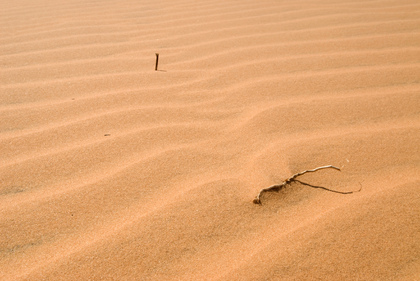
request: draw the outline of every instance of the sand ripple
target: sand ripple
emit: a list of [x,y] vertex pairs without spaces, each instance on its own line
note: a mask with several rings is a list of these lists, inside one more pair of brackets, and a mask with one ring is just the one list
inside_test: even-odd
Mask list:
[[[0,55],[0,280],[208,280],[413,280],[420,272],[420,233],[419,170],[420,157],[420,4],[414,0],[396,1],[190,1],[5,1],[1,4]],[[262,207],[251,203],[260,189],[278,183],[296,172],[330,164],[343,167],[342,173],[327,170],[304,176],[306,182],[342,191],[362,189],[359,193],[341,195],[295,184],[280,192],[264,194]],[[154,71],[155,53],[160,53],[159,71]]]

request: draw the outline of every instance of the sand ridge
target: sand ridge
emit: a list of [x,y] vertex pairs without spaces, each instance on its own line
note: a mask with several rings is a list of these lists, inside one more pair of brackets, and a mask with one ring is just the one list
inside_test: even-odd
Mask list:
[[[420,275],[420,236],[419,179],[420,147],[420,4],[415,0],[393,1],[302,0],[298,1],[210,1],[206,0],[146,1],[55,1],[0,1],[0,280],[411,280]],[[296,183],[279,192],[264,194],[262,207],[251,203],[259,190],[277,183],[300,171],[330,164],[343,168],[341,172],[325,170],[303,176],[301,181],[341,191],[363,190],[350,195],[340,195]],[[154,71],[155,53],[160,53],[159,71]]]

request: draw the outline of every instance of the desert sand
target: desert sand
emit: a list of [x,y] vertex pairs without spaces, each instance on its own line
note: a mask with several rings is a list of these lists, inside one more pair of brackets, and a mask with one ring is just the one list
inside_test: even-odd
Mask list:
[[[82,0],[0,0],[0,280],[420,280],[420,2],[416,0],[300,0],[296,1],[272,0],[161,0],[86,1]],[[296,182],[277,192],[263,193],[261,206],[252,202],[259,190],[281,182],[295,173],[325,165],[339,166],[342,170],[325,169],[299,177],[307,185]],[[343,192],[360,191],[348,195],[330,192],[317,186]],[[155,72],[155,53],[159,53],[159,67]]]

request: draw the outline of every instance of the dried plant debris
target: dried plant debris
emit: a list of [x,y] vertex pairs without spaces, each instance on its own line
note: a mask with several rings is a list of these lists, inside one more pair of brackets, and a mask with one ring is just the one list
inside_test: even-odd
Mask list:
[[361,188],[359,190],[355,191],[343,192],[329,189],[324,187],[316,186],[311,185],[297,180],[298,177],[303,175],[307,173],[315,172],[322,169],[329,169],[327,168],[334,169],[340,171],[341,171],[341,169],[332,165],[326,165],[328,166],[323,166],[310,170],[306,170],[302,172],[293,175],[284,181],[280,184],[271,186],[267,188],[261,189],[260,191],[253,201],[254,204],[258,204],[261,205],[261,197],[263,193],[268,192],[274,191],[278,191],[290,184],[294,182],[296,182],[300,183],[304,185],[310,186],[314,188],[320,188],[325,190],[342,194],[351,194],[355,192],[360,192]]

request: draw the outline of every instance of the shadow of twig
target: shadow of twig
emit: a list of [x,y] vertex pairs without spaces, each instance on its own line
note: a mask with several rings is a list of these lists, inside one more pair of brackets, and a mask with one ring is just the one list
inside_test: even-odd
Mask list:
[[362,188],[362,186],[359,190],[355,191],[350,191],[346,192],[334,190],[324,187],[320,186],[316,186],[311,184],[300,181],[301,180],[294,179],[294,182],[297,182],[303,185],[308,186],[313,188],[317,188],[325,190],[331,192],[342,194],[351,194],[356,192],[360,192]]

